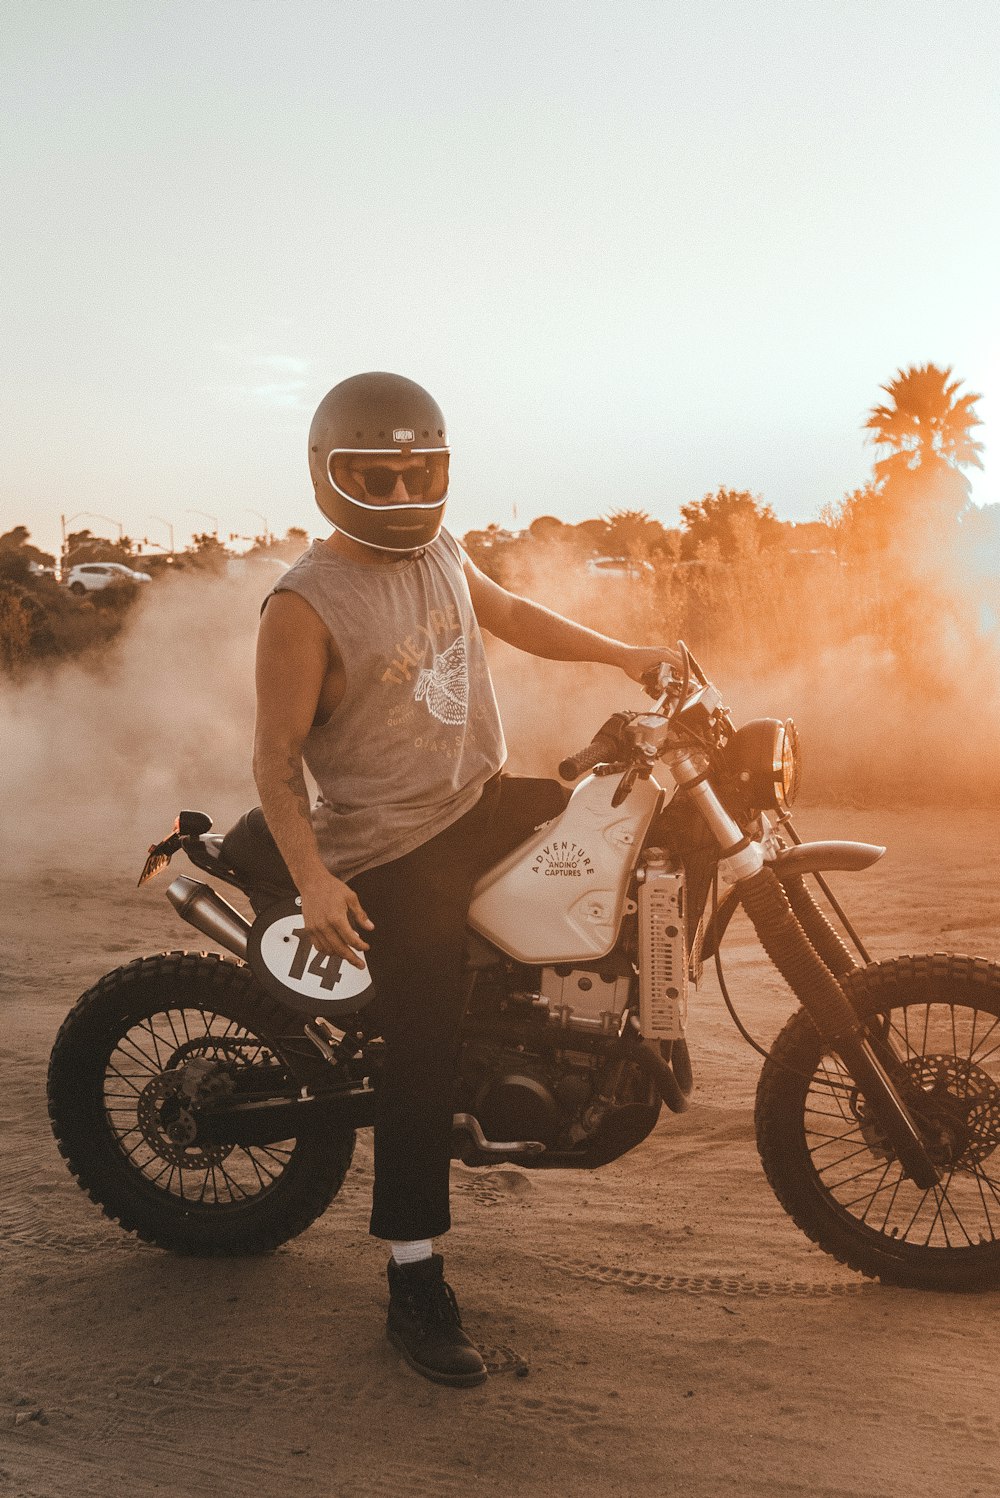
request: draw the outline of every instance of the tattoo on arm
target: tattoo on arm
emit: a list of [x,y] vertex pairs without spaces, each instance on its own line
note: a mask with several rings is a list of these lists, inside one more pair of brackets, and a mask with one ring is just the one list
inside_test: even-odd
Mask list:
[[281,776],[280,783],[285,786],[295,800],[297,809],[306,821],[310,821],[310,803],[302,767],[301,757],[295,754],[289,754],[285,766],[286,774]]

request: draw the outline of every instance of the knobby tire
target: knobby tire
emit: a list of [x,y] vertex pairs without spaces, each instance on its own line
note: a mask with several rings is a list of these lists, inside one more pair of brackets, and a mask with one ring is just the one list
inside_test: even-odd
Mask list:
[[[201,1159],[202,1196],[184,1195],[184,1171],[165,1161],[157,1176],[155,1153],[144,1137],[138,1109],[145,1109],[147,1135],[159,1101],[155,1088],[171,1086],[171,1036],[179,1042],[173,1053],[262,1058],[292,1073],[279,1038],[301,1030],[301,1023],[265,994],[245,966],[218,954],[171,953],[138,959],[106,975],[81,997],[60,1028],[51,1056],[48,1080],[49,1115],[58,1146],[78,1184],[110,1219],[147,1242],[181,1254],[242,1256],[268,1253],[306,1229],[326,1209],[342,1185],[354,1152],[354,1130],[312,1126],[278,1146],[225,1149],[191,1146],[194,1158]],[[219,1200],[219,1177],[230,1180],[220,1156],[231,1157],[241,1150],[242,1181],[233,1173],[226,1200]],[[182,1017],[207,1014],[205,1034],[198,1036]],[[152,1103],[142,1102],[142,1085],[155,1091]],[[185,1166],[196,1185],[200,1173]]]
[[953,1291],[987,1290],[1000,1286],[1000,966],[976,958],[937,955],[898,958],[859,969],[841,979],[856,1013],[877,1033],[887,1030],[910,1079],[917,1105],[940,1133],[942,1182],[925,1193],[906,1177],[840,1062],[827,1050],[812,1020],[800,1009],[783,1027],[763,1068],[757,1091],[755,1118],[758,1149],[768,1179],[780,1203],[803,1232],[834,1258],[867,1276],[903,1287]]

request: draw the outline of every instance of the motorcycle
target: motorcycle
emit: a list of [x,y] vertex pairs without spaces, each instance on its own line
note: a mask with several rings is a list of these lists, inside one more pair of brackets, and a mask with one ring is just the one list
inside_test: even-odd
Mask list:
[[[886,849],[853,842],[801,842],[790,817],[801,769],[793,720],[762,718],[736,728],[720,694],[682,642],[677,667],[661,666],[643,681],[653,704],[648,711],[615,713],[559,773],[575,787],[564,808],[481,877],[468,912],[467,998],[457,1071],[453,1153],[471,1167],[511,1163],[530,1169],[596,1169],[642,1144],[665,1108],[682,1113],[690,1097],[689,998],[711,958],[735,1021],[752,1045],[726,991],[720,949],[730,918],[740,906],[800,1005],[765,1054],[754,1107],[756,1140],[765,1174],[786,1213],[826,1252],[864,1275],[907,1287],[966,1290],[1000,1285],[1000,1177],[991,1174],[1000,1136],[1000,966],[958,955],[905,956],[873,963],[823,875],[869,867]],[[182,849],[197,869],[244,891],[256,915],[251,923],[207,882],[179,875],[165,893],[184,920],[232,954],[173,952],[138,959],[109,973],[81,997],[59,1030],[48,1071],[49,1111],[58,1146],[79,1184],[111,1219],[151,1243],[186,1254],[249,1254],[270,1251],[311,1225],[337,1195],[351,1162],[356,1130],[371,1125],[384,1050],[370,974],[312,948],[294,889],[232,862],[208,815],[184,810],[170,835],[150,850],[141,884]]]

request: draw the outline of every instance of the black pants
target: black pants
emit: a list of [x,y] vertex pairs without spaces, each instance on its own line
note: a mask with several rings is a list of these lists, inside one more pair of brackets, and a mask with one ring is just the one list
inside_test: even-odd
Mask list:
[[[465,989],[463,978],[466,920],[472,890],[480,875],[524,840],[537,825],[561,812],[568,793],[555,781],[499,776],[488,782],[477,805],[441,833],[405,856],[367,871],[349,880],[376,929],[370,935],[369,966],[376,986],[379,1028],[386,1045],[385,1065],[376,1094],[374,1191],[370,1231],[375,1237],[396,1241],[431,1238],[450,1228],[449,1183],[456,1060]],[[225,840],[230,845],[244,819]],[[241,849],[232,845],[228,855],[235,858]]]

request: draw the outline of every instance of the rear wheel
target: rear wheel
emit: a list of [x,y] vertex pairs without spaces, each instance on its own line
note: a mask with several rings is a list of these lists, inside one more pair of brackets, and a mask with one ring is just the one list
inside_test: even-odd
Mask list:
[[354,1131],[311,1126],[294,1138],[264,1145],[224,1145],[198,1138],[199,1107],[232,1094],[295,1095],[300,1086],[287,1061],[302,1025],[264,994],[246,968],[217,955],[174,953],[138,960],[111,973],[82,996],[60,1029],[50,1060],[48,1091],[50,1116],[59,1148],[80,1184],[108,1216],[147,1241],[175,1251],[199,1254],[255,1254],[269,1251],[305,1229],[326,1208],[343,1183],[353,1153]]
[[926,1191],[910,1180],[842,1062],[827,1050],[810,1018],[801,1010],[784,1027],[761,1074],[756,1105],[757,1142],[765,1172],[783,1207],[818,1246],[862,1273],[900,1286],[952,1290],[996,1289],[1000,1279],[1000,967],[976,958],[938,955],[900,958],[863,968],[844,980],[845,990],[876,1043],[886,1036],[902,1067],[896,1081],[941,1177]]

